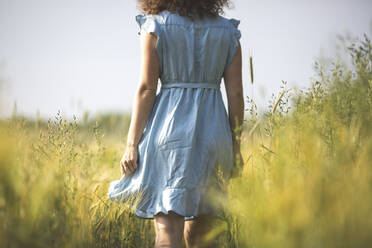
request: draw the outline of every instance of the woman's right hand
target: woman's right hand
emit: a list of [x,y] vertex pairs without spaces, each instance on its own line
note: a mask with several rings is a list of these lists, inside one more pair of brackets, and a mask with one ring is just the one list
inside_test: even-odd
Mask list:
[[137,168],[138,153],[137,146],[127,146],[124,154],[120,162],[120,166],[121,172],[123,175],[126,174],[130,174],[134,172]]

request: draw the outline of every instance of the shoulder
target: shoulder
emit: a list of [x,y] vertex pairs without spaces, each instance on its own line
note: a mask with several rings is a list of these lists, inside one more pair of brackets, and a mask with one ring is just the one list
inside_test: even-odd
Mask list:
[[[135,16],[137,22],[141,27],[143,24],[148,25],[154,25],[158,26],[179,24],[180,25],[194,25],[194,22],[188,18],[182,17],[175,13],[171,12],[167,10],[164,10],[157,14],[139,14]],[[196,25],[207,26],[222,27],[231,29],[236,30],[240,24],[240,20],[233,18],[229,18],[219,15],[213,18],[207,17]]]
[[140,25],[147,22],[154,22],[159,25],[165,24],[168,18],[171,14],[169,11],[165,10],[157,14],[139,14],[135,16],[135,18],[138,24],[140,24]]
[[235,18],[228,18],[223,16],[219,16],[219,19],[220,17],[222,23],[226,26],[232,28],[238,28],[239,24],[240,24],[240,20]]
[[[158,37],[161,35],[162,31],[162,27],[166,22],[170,13],[169,12],[165,10],[157,14],[139,14],[135,16],[135,19],[141,29],[144,29],[145,31],[155,33]],[[140,32],[137,33],[140,34]]]
[[240,20],[233,18],[229,18],[219,15],[218,16],[211,18],[213,17],[206,17],[202,22],[204,26],[211,27],[222,28],[232,30],[236,30],[240,22]]
[[230,31],[230,32],[234,38],[235,37],[238,41],[241,37],[241,31],[239,29],[240,20],[235,18],[228,18],[221,16],[225,25]]

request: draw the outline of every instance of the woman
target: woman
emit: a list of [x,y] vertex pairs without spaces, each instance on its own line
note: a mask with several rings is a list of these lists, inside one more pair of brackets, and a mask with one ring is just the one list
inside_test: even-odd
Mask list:
[[[220,16],[223,7],[228,4],[229,0],[139,0],[140,8],[145,14],[137,15],[136,20],[140,26],[141,50],[141,72],[128,133],[126,150],[120,162],[122,178],[111,183],[108,195],[111,200],[124,201],[138,192],[142,193],[140,201],[134,208],[136,217],[154,219],[156,235],[155,247],[180,247],[183,236],[187,247],[204,247],[203,238],[213,226],[214,222],[223,212],[223,204],[226,199],[225,182],[235,175],[242,158],[240,151],[240,128],[243,122],[244,106],[242,83],[242,64],[241,49],[239,41],[241,34],[237,27],[240,21]],[[220,89],[220,84],[223,77],[228,100],[228,116],[224,106]],[[161,89],[156,96],[159,77],[161,81]]]

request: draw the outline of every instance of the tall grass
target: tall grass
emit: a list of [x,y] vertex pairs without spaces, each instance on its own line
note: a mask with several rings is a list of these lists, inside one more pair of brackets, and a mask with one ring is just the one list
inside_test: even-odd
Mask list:
[[[248,128],[254,128],[255,143],[250,143],[251,137],[246,137],[244,144],[247,158],[242,177],[232,181],[230,189],[231,214],[238,216],[239,229],[236,234],[239,247],[370,247],[372,243],[372,98],[372,62],[371,43],[366,35],[361,41],[345,43],[347,53],[351,59],[351,67],[343,61],[334,61],[326,66],[315,62],[314,67],[317,73],[317,77],[309,89],[294,92],[285,87],[285,81],[277,97],[274,96],[268,111],[259,121],[253,104],[249,107],[252,119],[248,119]],[[289,100],[293,101],[292,106],[288,104]],[[259,122],[258,127],[253,126]]]
[[[372,56],[370,40],[365,36],[356,41],[345,41],[346,54],[351,59],[351,63],[333,60],[330,64],[314,63],[315,78],[308,89],[289,89],[284,80],[280,92],[274,94],[264,115],[259,115],[254,100],[248,97],[246,103],[250,117],[245,121],[242,138],[244,165],[241,177],[231,179],[228,185],[229,202],[225,216],[207,238],[218,240],[221,247],[370,247],[372,243],[372,132]],[[0,247],[154,247],[154,232],[151,220],[139,220],[127,206],[109,201],[106,195],[109,182],[118,178],[120,174],[118,163],[125,147],[123,142],[128,124],[129,116],[107,115],[97,120],[67,121],[58,113],[54,119],[47,121],[30,121],[15,115],[11,119],[0,121]]]

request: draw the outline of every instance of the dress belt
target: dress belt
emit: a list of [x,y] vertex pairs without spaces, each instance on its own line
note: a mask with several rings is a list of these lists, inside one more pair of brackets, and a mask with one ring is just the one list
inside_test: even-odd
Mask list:
[[163,83],[161,84],[161,88],[171,88],[175,87],[188,88],[209,88],[220,89],[220,84],[214,83],[205,83],[199,82],[195,83],[183,82],[176,82],[174,83]]

